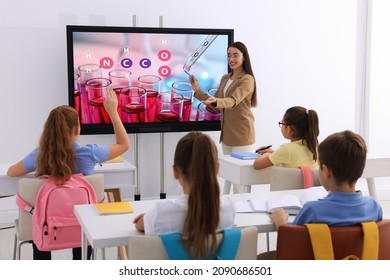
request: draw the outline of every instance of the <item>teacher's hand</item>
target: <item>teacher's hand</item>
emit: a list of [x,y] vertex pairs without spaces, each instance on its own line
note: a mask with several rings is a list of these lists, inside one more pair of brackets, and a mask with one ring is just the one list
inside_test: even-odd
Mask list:
[[189,80],[191,84],[192,89],[195,91],[197,91],[199,89],[199,85],[198,80],[194,77],[196,76],[191,75],[189,79]]
[[209,105],[217,102],[217,100],[214,96],[210,96],[209,98],[201,102],[207,105]]

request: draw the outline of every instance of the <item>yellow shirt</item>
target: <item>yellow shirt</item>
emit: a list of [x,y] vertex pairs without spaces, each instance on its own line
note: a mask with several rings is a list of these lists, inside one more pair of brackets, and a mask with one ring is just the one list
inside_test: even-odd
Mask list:
[[302,140],[298,140],[293,142],[281,145],[279,149],[276,150],[268,156],[270,160],[275,166],[290,167],[297,168],[301,166],[305,166],[313,168],[318,168],[318,164],[313,159],[313,154],[309,150]]

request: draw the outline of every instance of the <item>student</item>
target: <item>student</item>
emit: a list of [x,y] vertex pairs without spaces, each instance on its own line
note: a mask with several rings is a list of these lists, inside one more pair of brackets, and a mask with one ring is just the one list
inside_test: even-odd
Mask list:
[[[292,224],[303,225],[307,223],[325,223],[331,226],[347,226],[352,225],[366,221],[381,221],[383,216],[381,207],[377,201],[372,197],[363,195],[361,191],[356,191],[355,186],[357,181],[361,176],[365,168],[367,149],[364,139],[359,135],[350,131],[343,131],[329,136],[320,144],[318,149],[319,155],[319,178],[322,185],[329,193],[324,199],[305,203],[303,207],[295,218]],[[286,224],[288,216],[283,209],[279,209],[270,215],[271,220],[277,228],[282,224]]]
[[[366,221],[378,221],[382,220],[382,210],[378,202],[372,197],[364,197],[361,191],[355,191],[355,184],[362,174],[365,166],[367,149],[364,139],[357,134],[350,131],[343,131],[329,136],[320,144],[318,149],[319,155],[319,178],[322,185],[329,193],[324,199],[306,202],[295,218],[292,224],[299,225],[303,225],[307,223],[325,223],[331,226],[347,226],[352,225]],[[277,208],[270,216],[271,221],[275,224],[276,229],[287,223],[288,215],[283,209]],[[266,259],[276,259],[276,251],[270,251],[258,255],[257,259],[261,260]]]
[[137,230],[145,232],[146,235],[157,235],[180,232],[183,236],[182,240],[187,250],[194,259],[204,259],[207,254],[206,241],[210,235],[212,236],[211,249],[212,253],[216,248],[216,233],[221,230],[234,227],[235,205],[233,201],[227,198],[220,198],[220,191],[217,177],[219,166],[218,162],[217,149],[213,141],[208,135],[198,132],[191,132],[180,139],[175,150],[173,170],[174,177],[178,180],[183,190],[184,194],[180,196],[174,201],[161,201],[156,204],[154,208],[147,212],[136,217],[133,222]]
[[[39,146],[31,152],[23,159],[17,163],[9,167],[7,174],[9,176],[21,176],[30,172],[35,171],[37,176],[44,175],[50,175],[60,183],[68,180],[73,173],[81,173],[88,175],[94,173],[94,166],[98,163],[117,157],[129,149],[129,140],[125,129],[121,121],[117,111],[118,101],[115,93],[112,89],[108,89],[107,93],[107,97],[104,101],[104,107],[108,114],[113,125],[116,140],[115,144],[104,145],[92,144],[84,146],[80,146],[75,142],[79,136],[80,130],[79,116],[74,108],[65,105],[57,107],[51,111],[47,119],[40,139]],[[33,243],[34,259],[51,259],[51,251],[39,251]],[[73,259],[81,259],[81,248],[73,248]]]
[[274,165],[286,167],[296,167],[305,166],[313,168],[318,168],[317,159],[317,153],[319,129],[319,122],[317,113],[313,110],[309,110],[303,107],[297,106],[288,109],[283,116],[283,120],[279,122],[282,134],[285,138],[291,140],[291,142],[282,145],[275,151],[269,148],[262,150],[262,146],[256,151],[262,153],[254,162],[253,167],[258,170]]
[[[223,152],[226,156],[232,152],[251,151],[255,140],[254,117],[251,108],[257,106],[256,81],[252,69],[248,50],[244,44],[240,42],[234,42],[229,47],[227,51],[227,56],[228,64],[232,72],[227,74],[222,77],[215,96],[209,96],[201,89],[197,80],[194,76],[190,76],[190,82],[195,93],[194,96],[205,104],[221,111],[221,127],[220,140]],[[233,193],[242,192],[243,186],[234,186]],[[230,188],[230,182],[225,182],[225,194]]]

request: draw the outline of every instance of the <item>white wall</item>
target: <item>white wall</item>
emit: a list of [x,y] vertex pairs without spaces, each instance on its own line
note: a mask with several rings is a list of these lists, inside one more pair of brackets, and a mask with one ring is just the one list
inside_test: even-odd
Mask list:
[[[2,0],[0,6],[0,56],[1,68],[0,111],[1,131],[0,162],[16,162],[36,146],[44,122],[49,111],[55,106],[67,103],[67,74],[65,24],[132,26],[132,15],[138,15],[138,26],[149,26],[158,27],[159,16],[164,16],[164,27],[209,28],[234,28],[236,40],[244,42],[249,49],[258,86],[259,106],[254,109],[256,120],[256,145],[272,144],[276,147],[285,142],[277,125],[287,108],[298,105],[317,110],[320,120],[320,140],[333,132],[345,129],[354,129],[356,23],[357,1],[319,0],[237,0],[199,0],[194,3],[180,0],[154,1],[132,1],[118,0],[109,2],[100,0],[68,1],[22,0],[18,1]],[[160,191],[160,165],[159,134],[141,134],[140,138],[141,146],[141,196],[158,196]],[[168,196],[180,191],[171,175],[172,155],[177,141],[184,133],[165,134],[166,177],[165,182]],[[80,143],[109,143],[115,141],[112,135],[80,136]],[[134,149],[124,155],[130,162],[134,162]],[[212,137],[217,141],[219,132],[211,132]],[[133,136],[129,136],[133,144]]]

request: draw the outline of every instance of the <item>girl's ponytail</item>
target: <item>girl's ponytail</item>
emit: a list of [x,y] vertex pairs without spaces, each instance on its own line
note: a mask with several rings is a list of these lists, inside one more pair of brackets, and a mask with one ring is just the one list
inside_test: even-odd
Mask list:
[[284,120],[287,124],[292,126],[294,131],[294,136],[303,140],[313,155],[313,160],[317,162],[318,156],[317,147],[318,149],[319,121],[318,116],[315,110],[307,109],[303,107],[299,106],[294,106],[287,110],[284,116]]
[[73,148],[74,130],[78,127],[79,123],[78,115],[74,108],[67,106],[59,106],[51,111],[46,121],[40,140],[38,157],[37,158],[37,175],[50,175],[60,183],[62,183],[69,179],[76,167],[75,156],[75,152]]
[[[191,132],[182,138],[178,143],[175,154],[174,164],[190,187],[190,192],[188,200],[188,210],[183,229],[183,241],[186,247],[187,251],[192,253],[194,258],[199,259],[203,259],[210,253],[216,249],[216,231],[219,223],[220,195],[220,190],[217,176],[218,170],[218,160],[217,149],[214,142],[208,135],[197,132]],[[209,237],[211,234],[211,244],[208,244]],[[211,248],[211,252],[207,252],[207,248]]]
[[317,150],[319,144],[318,140],[319,130],[319,122],[317,113],[313,110],[306,110],[307,114],[308,122],[308,129],[306,134],[305,135],[305,140],[307,144],[308,149],[313,153],[313,157],[314,161],[317,161],[318,157]]

